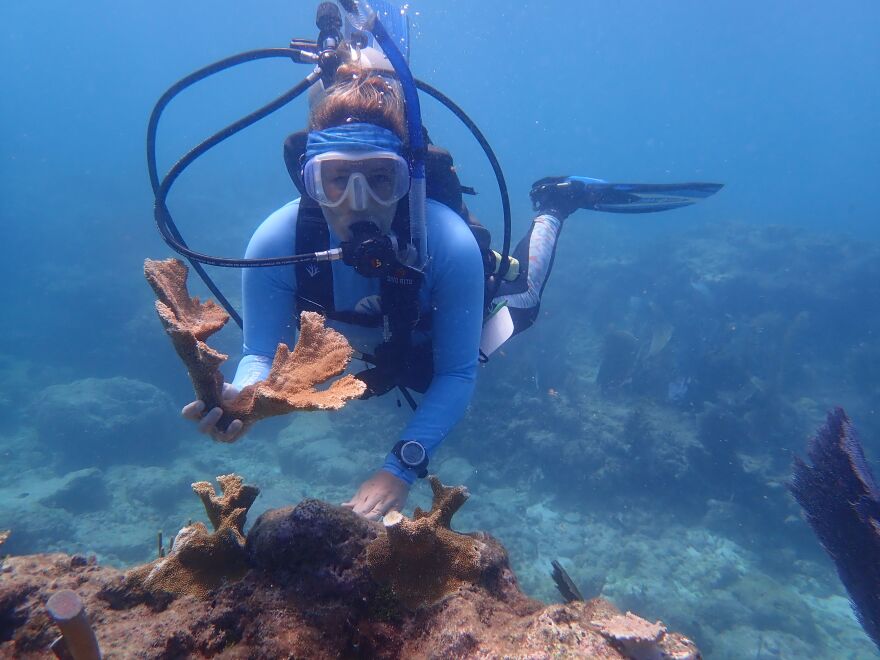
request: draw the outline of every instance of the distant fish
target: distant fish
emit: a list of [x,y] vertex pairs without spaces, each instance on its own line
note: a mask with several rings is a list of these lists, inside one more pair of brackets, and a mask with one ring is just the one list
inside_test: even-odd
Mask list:
[[653,329],[648,358],[652,357],[660,353],[667,345],[671,339],[674,333],[674,326],[667,321],[659,321]]

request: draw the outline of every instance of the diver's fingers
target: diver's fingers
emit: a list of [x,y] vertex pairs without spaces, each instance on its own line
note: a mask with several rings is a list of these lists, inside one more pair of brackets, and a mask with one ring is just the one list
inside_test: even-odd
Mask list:
[[395,505],[395,501],[393,500],[381,500],[374,505],[366,515],[367,518],[373,520],[379,520],[390,511],[396,508]]
[[222,416],[223,412],[220,407],[215,407],[206,414],[199,422],[198,427],[200,432],[206,434],[210,434],[215,430],[216,424]]
[[381,499],[377,494],[369,493],[366,497],[356,504],[354,508],[355,512],[367,517],[370,517],[373,513],[375,509],[381,505]]
[[365,501],[366,497],[359,489],[350,499],[342,504],[342,506],[353,509],[358,506],[361,502]]
[[215,430],[212,434],[215,439],[225,443],[234,442],[238,437],[242,431],[243,428],[243,424],[241,420],[235,419],[229,425],[226,431]]
[[181,411],[182,417],[193,420],[199,420],[201,417],[205,407],[205,402],[198,400],[190,403],[183,407]]
[[347,502],[343,502],[341,506],[346,507],[351,509],[355,509],[363,498],[361,497],[359,492],[354,494]]

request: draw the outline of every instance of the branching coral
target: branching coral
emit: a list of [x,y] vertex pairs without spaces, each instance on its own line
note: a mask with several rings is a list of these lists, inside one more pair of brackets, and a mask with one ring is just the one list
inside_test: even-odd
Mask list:
[[224,326],[229,318],[225,311],[212,301],[200,302],[198,298],[189,296],[186,285],[188,270],[183,263],[175,259],[157,261],[147,259],[144,265],[144,275],[158,298],[155,304],[158,315],[178,354],[188,369],[197,397],[206,403],[206,410],[221,405],[223,378],[218,368],[228,357],[212,349],[204,342]]
[[228,357],[207,346],[206,340],[225,325],[229,316],[212,301],[201,303],[197,297],[191,298],[186,288],[187,268],[180,260],[171,259],[163,261],[145,260],[144,274],[157,296],[156,308],[165,330],[188,370],[198,399],[206,403],[206,411],[219,406],[225,411],[217,426],[224,430],[233,419],[240,419],[247,426],[260,419],[297,410],[316,410],[339,409],[349,400],[362,396],[365,384],[350,374],[332,383],[329,388],[319,391],[314,387],[344,372],[352,354],[351,347],[342,335],[325,327],[323,317],[316,313],[305,312],[301,315],[299,339],[292,353],[285,344],[279,344],[267,379],[245,388],[231,402],[222,399],[223,377],[218,368]]
[[204,597],[224,581],[238,579],[247,571],[247,565],[243,529],[247,512],[260,491],[256,487],[244,485],[241,477],[234,475],[222,475],[216,478],[224,494],[218,498],[210,482],[198,482],[191,485],[202,500],[215,531],[210,534],[205,525],[199,522],[184,527],[177,535],[168,556],[132,570],[126,576],[126,588],[139,588],[151,594],[169,593],[178,595],[187,594]]
[[231,415],[247,422],[296,410],[334,410],[343,407],[348,400],[360,397],[365,390],[365,384],[351,375],[347,375],[331,384],[327,390],[317,391],[314,387],[343,372],[350,359],[353,351],[347,341],[340,333],[324,327],[324,319],[319,313],[303,312],[301,316],[299,337],[293,352],[289,351],[286,345],[279,343],[270,373],[266,379],[243,389],[236,399],[224,406]]
[[409,519],[398,512],[388,513],[383,520],[386,533],[371,543],[367,550],[367,562],[372,574],[380,581],[389,584],[400,600],[411,607],[434,601],[466,584],[477,584],[486,565],[486,544],[475,538],[452,531],[450,525],[452,517],[469,497],[466,487],[445,487],[436,476],[431,476],[430,481],[433,492],[433,500],[430,513],[416,508],[413,519]]

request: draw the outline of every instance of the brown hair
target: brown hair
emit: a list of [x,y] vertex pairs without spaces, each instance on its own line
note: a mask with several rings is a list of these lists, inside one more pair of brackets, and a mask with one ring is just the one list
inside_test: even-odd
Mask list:
[[311,112],[309,123],[309,130],[319,130],[348,123],[371,123],[392,131],[406,144],[407,135],[403,101],[397,83],[389,79],[366,70],[357,65],[345,64],[338,68],[335,83],[331,86],[326,95]]

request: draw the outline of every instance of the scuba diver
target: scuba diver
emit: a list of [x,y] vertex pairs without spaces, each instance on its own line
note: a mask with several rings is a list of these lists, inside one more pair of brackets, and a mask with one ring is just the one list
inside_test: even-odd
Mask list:
[[[469,213],[461,195],[471,191],[460,184],[449,153],[431,144],[421,123],[415,86],[401,50],[408,50],[406,17],[388,2],[341,2],[347,13],[345,28],[336,4],[324,2],[318,8],[318,41],[294,40],[300,59],[319,64],[306,85],[310,89],[308,129],[291,135],[285,143],[285,163],[301,195],[266,218],[250,239],[244,260],[211,259],[188,250],[173,225],[165,201],[170,183],[153,178],[159,227],[168,242],[193,262],[243,266],[243,355],[231,383],[224,384],[223,398],[232,398],[243,388],[267,377],[279,342],[294,346],[301,311],[318,311],[326,317],[327,325],[343,333],[368,367],[356,375],[367,385],[364,399],[399,389],[415,411],[404,430],[389,439],[385,460],[344,505],[373,520],[404,506],[413,481],[427,475],[428,466],[442,442],[463,415],[474,391],[477,366],[507,340],[534,324],[553,264],[556,247],[565,219],[579,209],[642,213],[686,206],[719,190],[718,184],[613,184],[585,177],[549,177],[534,183],[530,193],[536,215],[513,253],[509,254],[509,209],[502,177],[498,176],[505,208],[505,246],[501,254],[491,249],[489,233]],[[247,431],[240,419],[218,429],[223,410],[194,400],[181,413],[214,439],[231,442]],[[477,130],[476,135],[495,166],[494,156]],[[423,394],[417,406],[409,390]]]

